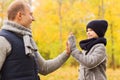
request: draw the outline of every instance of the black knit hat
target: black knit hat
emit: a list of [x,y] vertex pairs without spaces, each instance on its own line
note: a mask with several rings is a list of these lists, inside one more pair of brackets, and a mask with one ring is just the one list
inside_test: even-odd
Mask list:
[[94,20],[90,22],[87,24],[86,31],[89,27],[90,28],[94,31],[95,31],[96,34],[100,37],[104,37],[106,31],[108,26],[108,22],[105,20]]

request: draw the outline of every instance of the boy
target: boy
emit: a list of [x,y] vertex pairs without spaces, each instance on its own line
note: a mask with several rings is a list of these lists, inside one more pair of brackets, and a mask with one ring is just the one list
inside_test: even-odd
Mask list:
[[69,39],[68,37],[68,42],[69,42],[72,53],[71,53],[74,58],[80,63],[80,75],[78,80],[104,80],[108,79],[106,77],[105,70],[106,72],[106,51],[105,47],[107,42],[106,39],[105,37],[104,39],[104,36],[108,26],[108,24],[106,20],[94,20],[90,22],[89,22],[86,28],[87,34],[88,39],[82,40],[79,44],[82,50],[83,51],[80,51],[76,48],[75,39],[74,35],[70,35]]

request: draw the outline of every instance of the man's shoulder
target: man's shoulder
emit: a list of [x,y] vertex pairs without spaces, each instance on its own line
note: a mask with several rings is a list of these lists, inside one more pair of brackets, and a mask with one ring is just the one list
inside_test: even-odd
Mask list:
[[7,39],[3,36],[0,36],[0,42],[3,41],[5,41],[6,43]]
[[2,46],[0,47],[7,46],[11,46],[9,42],[4,36],[0,36],[0,43]]

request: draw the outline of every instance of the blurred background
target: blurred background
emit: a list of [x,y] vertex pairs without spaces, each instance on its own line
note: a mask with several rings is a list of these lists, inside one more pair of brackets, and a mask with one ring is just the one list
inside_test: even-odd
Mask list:
[[[31,5],[33,12],[33,14],[35,18],[35,20],[32,24],[33,37],[37,44],[39,49],[39,51],[44,58],[46,59],[50,59],[54,58],[64,51],[66,46],[66,42],[69,34],[71,32],[73,32],[76,37],[77,47],[81,50],[79,47],[79,41],[85,39],[86,37],[86,26],[88,22],[94,19],[103,19],[107,20],[109,24],[108,29],[105,36],[107,39],[107,46],[106,46],[108,58],[107,67],[107,72],[108,80],[120,80],[120,32],[120,0],[25,0]],[[70,59],[58,70],[46,76],[41,76],[41,80],[58,80],[59,77],[59,80],[77,80],[78,76],[78,68],[79,64],[72,58],[74,57],[70,57]],[[14,0],[0,0],[0,27],[2,26],[3,22],[6,18],[6,12],[8,5]]]

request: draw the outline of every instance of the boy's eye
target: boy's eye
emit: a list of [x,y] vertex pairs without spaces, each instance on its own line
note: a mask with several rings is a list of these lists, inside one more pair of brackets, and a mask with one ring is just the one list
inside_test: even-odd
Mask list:
[[94,30],[89,30],[92,31]]
[[87,32],[89,31],[93,31],[90,27],[89,29],[88,27]]

